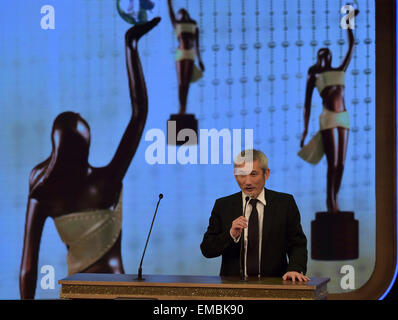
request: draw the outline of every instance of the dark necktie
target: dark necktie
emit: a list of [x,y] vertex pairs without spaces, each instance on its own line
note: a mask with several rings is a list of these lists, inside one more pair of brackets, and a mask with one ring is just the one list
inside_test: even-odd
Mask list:
[[256,206],[258,199],[251,199],[249,203],[252,205],[252,210],[249,218],[248,227],[248,236],[247,259],[247,276],[258,276],[259,272],[259,227],[258,212]]

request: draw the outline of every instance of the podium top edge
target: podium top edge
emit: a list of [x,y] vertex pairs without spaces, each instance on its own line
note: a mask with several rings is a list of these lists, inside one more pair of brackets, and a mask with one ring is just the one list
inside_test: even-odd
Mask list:
[[174,286],[178,287],[183,286],[229,287],[233,288],[246,287],[260,288],[289,289],[314,290],[330,281],[330,278],[313,277],[309,282],[289,281],[285,281],[281,278],[248,278],[245,282],[238,277],[203,276],[191,275],[143,275],[144,280],[136,280],[137,274],[109,274],[87,273],[77,273],[58,281],[59,284],[68,285],[100,285],[135,286]]

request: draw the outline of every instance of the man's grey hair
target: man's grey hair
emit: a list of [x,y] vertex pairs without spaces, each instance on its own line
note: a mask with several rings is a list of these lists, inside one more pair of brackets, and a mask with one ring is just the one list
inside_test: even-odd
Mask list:
[[234,163],[234,168],[244,162],[251,162],[256,160],[259,161],[260,166],[263,171],[264,174],[267,169],[268,169],[268,159],[266,155],[261,151],[256,149],[249,149],[241,151],[235,158]]

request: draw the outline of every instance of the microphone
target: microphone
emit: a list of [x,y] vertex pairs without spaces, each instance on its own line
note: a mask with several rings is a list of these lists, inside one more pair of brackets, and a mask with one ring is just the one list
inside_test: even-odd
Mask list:
[[[242,257],[242,253],[244,250],[244,229],[242,229],[241,238],[240,255],[240,270],[241,280],[243,281],[245,280],[245,276],[244,271]],[[247,204],[250,198],[248,197],[250,196],[246,196],[245,199],[245,203],[244,210],[242,214],[242,216],[246,216],[245,215]]]
[[159,199],[157,203],[156,209],[153,217],[149,232],[146,242],[144,250],[142,256],[138,271],[138,275],[136,279],[134,280],[136,280],[142,281],[146,279],[142,277],[142,266],[144,257],[149,239],[149,237],[150,237],[153,225],[157,212],[160,201],[163,197],[163,195],[161,192],[159,195]]

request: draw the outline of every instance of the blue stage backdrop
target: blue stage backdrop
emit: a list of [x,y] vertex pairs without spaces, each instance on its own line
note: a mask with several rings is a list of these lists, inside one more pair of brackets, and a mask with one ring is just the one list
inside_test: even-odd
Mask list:
[[[119,17],[114,0],[17,0],[0,2],[0,209],[1,218],[0,231],[0,299],[19,299],[19,275],[23,244],[29,175],[32,168],[51,154],[50,135],[53,121],[60,112],[70,110],[80,113],[90,125],[92,137],[89,161],[94,166],[105,166],[112,158],[131,114],[124,47],[124,33],[130,26]],[[253,129],[254,147],[267,153],[271,175],[266,187],[293,194],[299,207],[310,253],[310,226],[316,212],[326,210],[326,158],[316,166],[306,163],[297,156],[302,131],[307,70],[315,61],[317,49],[328,46],[333,54],[332,66],[337,66],[344,57],[347,47],[346,31],[340,28],[342,1],[328,0],[251,0],[174,0],[175,9],[186,7],[199,26],[202,57],[206,68],[203,79],[190,85],[188,112],[197,115],[200,129],[242,129]],[[141,40],[139,48],[148,88],[149,111],[143,137],[124,181],[123,194],[122,257],[126,273],[136,273],[159,193],[164,194],[154,226],[144,262],[144,274],[218,275],[221,259],[204,259],[199,248],[215,199],[239,191],[230,164],[168,164],[153,164],[149,164],[144,155],[152,141],[145,141],[145,134],[152,129],[160,129],[166,134],[166,122],[170,115],[178,111],[177,81],[174,57],[177,41],[169,19],[166,1],[155,0],[155,7],[148,17],[161,16],[162,22]],[[345,171],[339,197],[341,210],[355,211],[355,218],[359,220],[359,259],[344,261],[317,261],[309,259],[308,276],[330,276],[329,292],[336,293],[349,291],[341,286],[343,265],[352,265],[355,271],[355,288],[362,286],[371,276],[375,263],[375,21],[374,0],[361,0],[357,3],[360,13],[355,20],[355,51],[347,73],[345,100],[351,123]],[[66,248],[59,237],[52,219],[46,219],[40,247],[36,298],[56,298],[60,295],[57,281],[67,276]],[[308,136],[315,134],[319,128],[318,120],[322,105],[318,92],[314,92]],[[52,5],[55,13],[55,29],[42,29],[40,23],[43,16],[40,9],[45,5]],[[47,264],[55,268],[55,289],[42,287],[40,269]]]

